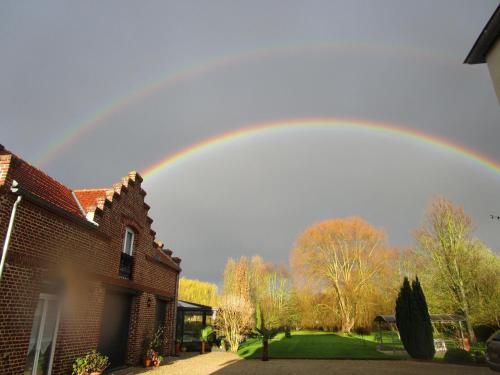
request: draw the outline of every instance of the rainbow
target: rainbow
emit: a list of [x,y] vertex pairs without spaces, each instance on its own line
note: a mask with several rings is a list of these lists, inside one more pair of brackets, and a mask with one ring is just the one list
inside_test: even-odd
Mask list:
[[402,46],[365,44],[359,43],[355,44],[351,43],[340,44],[326,42],[320,43],[297,44],[264,48],[226,56],[216,59],[180,69],[140,85],[126,94],[115,98],[99,109],[82,120],[69,127],[56,137],[52,141],[41,153],[34,158],[34,163],[41,167],[54,158],[67,150],[78,141],[104,124],[112,117],[145,98],[181,83],[218,70],[241,64],[279,57],[293,56],[306,53],[356,53],[383,56],[404,56],[416,60],[424,62],[444,63],[448,66],[460,66],[455,59],[443,54]]
[[142,172],[143,177],[150,179],[177,165],[202,156],[211,151],[235,142],[249,140],[259,136],[278,135],[287,134],[294,131],[304,131],[309,132],[315,130],[325,131],[335,129],[341,129],[359,131],[369,134],[378,134],[392,136],[399,140],[405,140],[425,145],[454,154],[472,162],[486,170],[500,176],[500,164],[484,155],[478,152],[443,138],[393,124],[352,119],[330,118],[308,118],[304,119],[293,119],[254,124],[243,128],[214,136],[187,147],[177,152],[168,155],[162,159],[146,168]]

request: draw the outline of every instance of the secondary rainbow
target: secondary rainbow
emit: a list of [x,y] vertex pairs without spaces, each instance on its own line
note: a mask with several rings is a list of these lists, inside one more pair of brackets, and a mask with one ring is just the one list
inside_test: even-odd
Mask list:
[[307,118],[305,119],[293,119],[271,122],[259,123],[208,138],[174,153],[168,155],[157,162],[144,169],[142,173],[145,178],[151,178],[176,165],[201,156],[212,150],[219,148],[234,142],[249,140],[255,137],[290,133],[294,131],[302,131],[342,129],[360,131],[364,133],[386,135],[393,137],[400,141],[406,140],[419,144],[427,145],[439,150],[454,154],[500,177],[500,163],[474,150],[440,137],[389,123],[351,119],[327,118]]
[[296,55],[305,54],[329,53],[333,52],[347,54],[358,53],[371,56],[375,55],[388,56],[403,56],[423,62],[437,62],[446,64],[453,68],[455,60],[446,55],[436,52],[430,53],[426,51],[406,46],[378,45],[359,43],[334,43],[328,42],[310,43],[302,44],[281,45],[241,52],[206,61],[171,72],[163,74],[148,82],[144,82],[124,95],[117,96],[96,111],[65,129],[35,158],[35,162],[38,166],[42,166],[68,149],[79,140],[106,124],[109,119],[145,98],[172,87],[182,82],[194,79],[212,72],[241,64],[286,56],[292,57]]

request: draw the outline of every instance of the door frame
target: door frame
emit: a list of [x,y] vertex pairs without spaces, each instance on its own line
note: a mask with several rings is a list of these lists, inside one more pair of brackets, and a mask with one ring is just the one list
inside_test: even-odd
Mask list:
[[[126,298],[128,306],[127,311],[127,332],[126,342],[123,353],[124,359],[124,363],[116,366],[115,368],[113,364],[111,364],[110,369],[113,370],[119,369],[127,366],[128,355],[130,350],[130,341],[131,323],[133,318],[132,315],[134,312],[133,308],[136,296],[139,294],[137,291],[126,288],[119,286],[110,285],[105,288],[105,292],[104,301],[101,313],[101,324],[99,333],[98,350],[100,350],[102,344],[103,328],[106,311],[106,302],[111,294],[121,296]],[[103,354],[109,354],[108,352]]]
[[49,301],[56,301],[57,305],[57,313],[52,342],[54,343],[52,344],[48,368],[48,374],[50,375],[52,371],[53,361],[57,339],[57,337],[59,326],[61,310],[61,303],[58,296],[50,294],[41,293],[37,300],[38,304],[40,300],[43,300],[43,308],[38,331],[35,352],[34,362],[32,371],[32,375],[36,375],[37,366],[39,358],[42,337],[43,337],[45,323],[46,319],[48,304]]

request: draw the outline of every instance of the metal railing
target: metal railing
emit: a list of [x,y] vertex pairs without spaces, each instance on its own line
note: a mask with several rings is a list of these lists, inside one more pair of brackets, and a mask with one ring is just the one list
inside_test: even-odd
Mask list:
[[126,279],[131,279],[132,277],[133,265],[133,259],[134,260],[133,256],[127,254],[123,252],[121,254],[119,272],[119,276]]

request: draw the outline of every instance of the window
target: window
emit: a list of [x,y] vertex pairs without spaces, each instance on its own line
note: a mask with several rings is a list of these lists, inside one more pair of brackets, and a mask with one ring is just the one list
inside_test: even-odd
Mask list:
[[52,363],[57,335],[59,316],[59,304],[56,296],[51,295],[41,294],[39,298],[37,307],[35,312],[29,344],[27,360],[24,371],[24,375],[49,375],[51,372]]
[[125,230],[124,244],[123,248],[123,252],[131,256],[132,256],[133,251],[134,233],[130,228],[126,227]]

